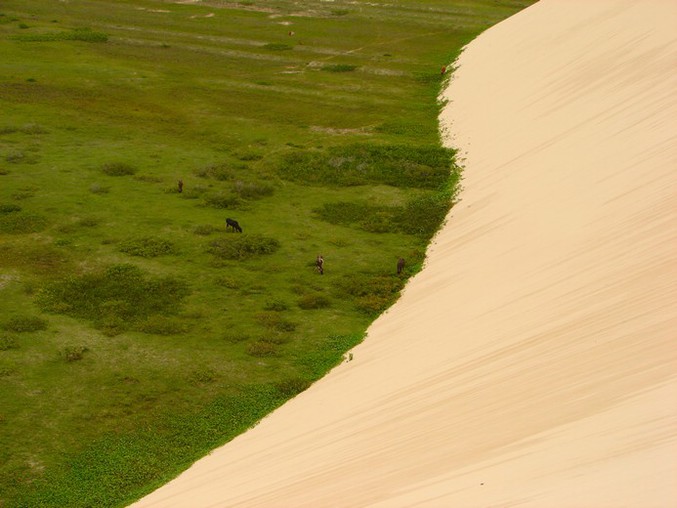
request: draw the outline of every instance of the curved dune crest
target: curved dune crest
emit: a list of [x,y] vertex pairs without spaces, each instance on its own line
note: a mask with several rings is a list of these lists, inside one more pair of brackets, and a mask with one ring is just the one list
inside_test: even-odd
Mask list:
[[134,505],[140,507],[203,507],[214,506],[308,507],[671,506],[677,498],[677,195],[676,186],[677,155],[677,4],[669,0],[544,0],[484,33],[465,49],[445,96],[448,101],[441,118],[448,144],[460,147],[466,166],[463,197],[430,248],[426,268],[409,283],[402,298],[370,327],[368,339],[354,350],[354,361],[345,363],[248,432],[198,462],[182,475]]

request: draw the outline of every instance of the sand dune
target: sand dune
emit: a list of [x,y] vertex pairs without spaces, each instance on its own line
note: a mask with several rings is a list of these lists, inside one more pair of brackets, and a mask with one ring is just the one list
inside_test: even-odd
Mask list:
[[669,0],[544,0],[484,33],[466,48],[444,97],[449,100],[441,119],[447,144],[461,148],[466,164],[463,197],[431,247],[426,268],[409,283],[401,300],[372,325],[366,341],[354,350],[354,357],[250,431],[195,464],[190,470],[135,505],[141,507],[414,507],[534,506],[539,507],[677,507],[677,176],[677,3]]

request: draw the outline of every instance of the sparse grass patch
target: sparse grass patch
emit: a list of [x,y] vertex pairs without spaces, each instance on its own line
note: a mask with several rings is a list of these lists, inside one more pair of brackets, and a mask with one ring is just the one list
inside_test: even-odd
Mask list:
[[[81,28],[70,31],[51,32],[30,34],[15,35],[13,39],[24,42],[43,42],[66,41],[80,41],[94,43],[108,42],[108,36],[106,33],[93,31],[88,28]],[[30,28],[22,23],[19,28]]]
[[238,209],[242,207],[243,201],[237,194],[231,193],[218,192],[207,194],[204,198],[205,202],[208,206],[219,209]]
[[46,218],[40,215],[26,212],[16,212],[14,213],[0,214],[0,233],[17,234],[24,234],[38,232],[46,228],[47,224]]
[[247,345],[246,352],[251,356],[260,358],[267,357],[275,357],[280,356],[279,346],[270,342],[262,340],[258,340]]
[[374,274],[358,273],[350,276],[345,276],[338,282],[337,291],[340,296],[349,297],[358,309],[369,314],[377,314],[384,311],[394,302],[403,286],[403,281],[395,276]]
[[299,298],[297,303],[300,308],[305,310],[325,308],[331,305],[330,299],[325,296],[321,294],[315,293],[308,293]]
[[357,69],[357,65],[343,64],[333,64],[329,65],[324,65],[320,70],[331,72],[351,72]]
[[233,183],[233,192],[239,197],[243,199],[259,199],[270,196],[274,193],[274,187],[270,184],[258,182],[245,182],[238,180]]
[[108,194],[110,191],[110,186],[102,185],[98,183],[94,183],[89,186],[89,191],[94,194]]
[[221,230],[221,229],[210,224],[201,224],[203,225],[198,225],[193,228],[193,233],[200,236],[208,236],[216,232]]
[[188,332],[188,326],[180,320],[178,318],[159,315],[152,315],[140,323],[136,328],[143,333],[159,335],[165,336],[181,334]]
[[19,345],[17,340],[15,336],[4,333],[4,334],[0,335],[0,351],[6,351],[12,349],[18,349]]
[[283,43],[269,43],[262,46],[265,49],[273,51],[284,51],[291,50],[294,48],[293,47],[287,44]]
[[260,324],[269,329],[281,332],[291,332],[295,331],[298,324],[286,319],[278,312],[263,312],[256,315],[256,317]]

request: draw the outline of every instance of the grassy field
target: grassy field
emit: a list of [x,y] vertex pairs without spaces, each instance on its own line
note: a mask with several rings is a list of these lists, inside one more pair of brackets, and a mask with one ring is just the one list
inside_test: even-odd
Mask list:
[[[172,2],[168,0],[3,0],[0,4],[0,499],[0,507],[123,506],[179,473],[199,457],[248,428],[342,360],[345,352],[361,341],[370,322],[396,299],[407,278],[421,268],[426,246],[453,202],[459,177],[451,151],[440,148],[437,96],[445,78],[440,72],[477,33],[533,2],[480,0],[396,0],[388,4],[305,0]],[[226,216],[238,219],[244,233],[225,231]],[[324,276],[313,269],[317,254],[325,256]],[[395,274],[399,256],[407,260],[404,276]]]

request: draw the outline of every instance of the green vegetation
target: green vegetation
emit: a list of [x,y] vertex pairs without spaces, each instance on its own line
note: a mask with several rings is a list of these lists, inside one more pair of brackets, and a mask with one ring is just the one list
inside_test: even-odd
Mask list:
[[[346,352],[361,341],[371,320],[395,301],[407,278],[396,276],[397,258],[406,258],[406,277],[420,270],[426,246],[454,202],[460,175],[451,151],[439,147],[437,95],[446,78],[439,73],[477,33],[532,2],[400,0],[386,4],[276,0],[265,3],[204,0],[196,4],[157,0],[3,0],[0,6],[0,416],[0,507],[123,506],[173,477],[211,449],[230,440],[341,362]],[[226,216],[238,220],[244,233],[225,231]],[[319,276],[313,262],[319,253],[325,258],[325,275]]]

